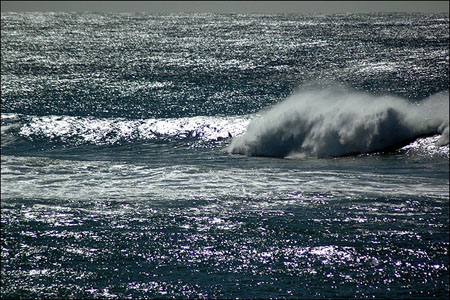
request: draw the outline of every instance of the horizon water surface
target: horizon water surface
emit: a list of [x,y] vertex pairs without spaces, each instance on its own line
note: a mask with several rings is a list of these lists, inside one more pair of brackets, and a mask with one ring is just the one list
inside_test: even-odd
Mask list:
[[447,299],[449,295],[449,93],[449,14],[404,14],[400,13],[307,15],[283,14],[17,13],[1,13],[1,298],[242,298],[255,299],[344,298]]

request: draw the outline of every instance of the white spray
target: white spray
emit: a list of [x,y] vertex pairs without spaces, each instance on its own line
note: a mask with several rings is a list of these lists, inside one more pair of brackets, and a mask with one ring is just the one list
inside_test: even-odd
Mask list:
[[320,90],[309,89],[299,91],[267,111],[261,112],[261,117],[254,119],[249,125],[245,133],[233,139],[227,150],[231,153],[253,156],[294,157],[326,157],[378,151],[403,145],[421,136],[442,133],[438,144],[443,145],[449,143],[449,97],[448,92],[436,94],[419,104],[414,104],[398,97],[388,96],[376,96],[351,90],[341,87],[333,87]]

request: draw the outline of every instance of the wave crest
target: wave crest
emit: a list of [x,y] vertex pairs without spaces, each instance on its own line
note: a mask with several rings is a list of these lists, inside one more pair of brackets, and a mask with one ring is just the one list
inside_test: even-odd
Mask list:
[[[18,136],[34,141],[42,140],[67,144],[84,144],[107,145],[137,141],[162,140],[173,140],[194,139],[207,142],[227,139],[232,136],[242,133],[249,122],[249,117],[216,117],[203,116],[179,118],[130,120],[114,118],[110,119],[104,118],[61,116],[30,116],[20,116],[14,125]],[[2,125],[11,123],[9,115],[2,114]],[[2,129],[2,134],[10,133]]]
[[448,144],[448,111],[449,107],[448,92],[436,94],[419,104],[414,104],[400,98],[392,96],[376,96],[351,90],[341,87],[333,87],[320,90],[309,89],[301,90],[269,110],[261,113],[261,117],[254,119],[249,125],[245,133],[233,139],[227,149],[229,153],[253,156],[288,157],[328,157],[367,153],[402,147],[419,137],[441,133],[442,136],[438,143],[442,145]]

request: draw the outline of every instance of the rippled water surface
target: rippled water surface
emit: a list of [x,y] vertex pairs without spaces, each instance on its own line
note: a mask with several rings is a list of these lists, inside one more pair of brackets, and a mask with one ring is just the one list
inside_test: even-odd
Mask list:
[[397,298],[449,298],[449,161],[448,132],[448,15],[416,14],[275,15],[199,14],[2,13],[1,148],[1,298]]

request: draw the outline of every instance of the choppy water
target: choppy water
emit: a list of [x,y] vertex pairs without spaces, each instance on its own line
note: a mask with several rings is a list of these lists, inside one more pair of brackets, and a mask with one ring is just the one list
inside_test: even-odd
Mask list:
[[1,132],[1,298],[364,298],[446,298],[449,294],[449,177],[448,110],[449,14],[371,14],[303,15],[43,13],[2,13]]

